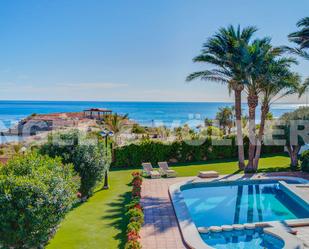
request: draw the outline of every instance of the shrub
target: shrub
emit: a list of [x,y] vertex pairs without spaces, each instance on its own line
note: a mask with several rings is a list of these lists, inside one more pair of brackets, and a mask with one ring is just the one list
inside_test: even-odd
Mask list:
[[133,187],[132,192],[132,198],[140,198],[141,196],[141,187],[143,178],[142,177],[139,172],[133,172],[132,174],[133,178],[132,183],[131,183]]
[[82,134],[77,131],[70,131],[72,132],[59,133],[49,138],[48,142],[40,149],[41,154],[46,154],[52,157],[60,156],[65,163],[72,163],[76,172],[78,173],[81,179],[80,192],[83,197],[87,197],[91,196],[96,185],[102,178],[106,170],[108,170],[110,163],[110,152],[109,150],[106,156],[106,151],[102,142],[98,141],[88,141],[87,137],[83,136]]
[[140,249],[141,247],[139,240],[140,239],[139,232],[143,223],[144,223],[144,217],[143,210],[140,204],[140,195],[142,182],[142,178],[140,172],[133,172],[132,175],[133,179],[132,180],[132,197],[131,201],[126,207],[128,210],[126,214],[127,215],[130,222],[127,226],[127,242],[125,246],[125,249]]
[[140,197],[133,197],[129,204],[126,205],[127,210],[128,210],[135,207],[140,208],[141,208],[140,203]]
[[220,128],[213,126],[208,126],[207,129],[207,135],[210,136],[218,136],[216,137],[222,136],[222,130],[221,132]]
[[142,210],[138,208],[134,208],[136,207],[132,208],[127,212],[127,214],[131,222],[135,221],[138,222],[143,223],[144,221],[144,215]]
[[137,240],[130,240],[132,241],[128,241],[125,246],[125,249],[141,249],[142,247],[139,241]]
[[146,132],[145,128],[137,124],[133,124],[132,131],[132,133],[139,134],[145,134]]
[[309,150],[305,151],[301,154],[300,160],[301,162],[301,170],[307,172],[309,172]]
[[140,231],[141,227],[141,223],[139,222],[132,222],[128,224],[127,229],[127,233],[131,232],[133,231],[138,233]]
[[59,158],[54,159],[33,153],[22,157],[16,157],[8,161],[7,165],[0,170],[0,244],[6,248],[42,248],[44,245],[54,233],[58,225],[65,215],[70,209],[76,198],[76,194],[78,186],[73,174],[73,165],[63,165]]

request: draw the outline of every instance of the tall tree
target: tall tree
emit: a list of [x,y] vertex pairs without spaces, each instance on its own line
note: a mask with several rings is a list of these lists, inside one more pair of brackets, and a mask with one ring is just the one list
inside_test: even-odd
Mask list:
[[249,142],[248,164],[245,171],[253,171],[253,164],[256,146],[256,121],[255,123],[256,115],[256,109],[258,105],[259,96],[260,92],[260,85],[261,81],[259,80],[264,73],[265,62],[271,57],[278,55],[281,52],[277,49],[272,47],[270,43],[272,41],[268,38],[265,38],[256,40],[250,45],[246,48],[247,60],[246,80],[247,84],[245,84],[245,90],[248,96],[247,100],[249,112]]
[[226,84],[230,92],[234,90],[235,102],[235,110],[237,133],[239,168],[243,170],[245,166],[244,159],[244,153],[241,114],[241,94],[244,88],[247,63],[246,52],[245,54],[246,48],[251,42],[254,33],[258,30],[254,27],[248,27],[241,29],[239,25],[237,28],[230,26],[229,27],[220,29],[215,35],[208,39],[204,45],[200,55],[194,58],[193,62],[206,63],[212,65],[213,69],[201,71],[193,73],[187,77],[188,81],[199,78],[199,79]]
[[[291,33],[288,37],[290,41],[295,43],[299,46],[295,48],[291,48],[287,47],[286,48],[290,51],[297,54],[306,59],[309,60],[309,56],[308,52],[309,46],[309,17],[306,17],[302,19],[297,23],[297,27],[300,29],[298,31]],[[307,78],[304,83],[303,85],[303,89],[299,89],[301,93],[305,93],[306,90],[309,85],[309,78]]]
[[[297,63],[293,58],[283,58],[284,49],[277,47],[273,47],[271,44],[271,39],[266,37],[266,38],[255,40],[251,45],[247,47],[247,64],[248,62],[247,71],[247,83],[245,89],[248,96],[247,100],[249,112],[249,137],[250,145],[249,143],[248,164],[245,171],[249,172],[257,170],[254,164],[256,153],[260,154],[256,147],[258,140],[256,133],[256,110],[259,101],[259,97],[262,93],[271,89],[275,91],[276,86],[279,90],[278,95],[282,86],[277,84],[283,80],[288,81],[283,77],[288,77],[283,73],[289,73],[289,67],[291,63]],[[262,129],[264,129],[264,124],[266,116],[262,116]],[[278,69],[275,72],[274,67],[277,65]],[[280,71],[281,67],[282,65],[283,69]],[[266,115],[268,113],[261,113]]]
[[298,93],[300,97],[302,93],[301,91],[304,86],[300,85],[300,77],[298,74],[291,72],[290,67],[295,61],[290,58],[282,58],[278,60],[274,60],[267,64],[265,64],[265,73],[261,79],[262,83],[260,85],[262,95],[261,114],[261,120],[259,130],[257,137],[257,145],[253,165],[253,169],[255,172],[258,168],[258,164],[261,152],[261,149],[265,126],[265,122],[267,118],[271,104],[281,98],[293,94]]
[[292,49],[292,51],[293,51],[309,60],[309,56],[306,50],[307,49],[309,48],[309,17],[306,17],[302,19],[297,23],[297,27],[300,29],[297,31],[292,33],[288,36],[290,41],[295,43],[299,46],[296,48]]

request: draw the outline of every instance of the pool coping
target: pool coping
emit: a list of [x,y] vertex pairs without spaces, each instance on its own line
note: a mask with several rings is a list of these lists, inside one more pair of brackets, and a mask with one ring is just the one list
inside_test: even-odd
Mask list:
[[[240,178],[231,180],[227,180],[223,178],[215,179],[204,179],[198,178],[177,183],[169,186],[169,194],[177,219],[183,239],[187,246],[192,249],[214,249],[205,243],[201,237],[197,227],[196,226],[191,217],[188,209],[185,203],[184,198],[181,191],[181,187],[187,184],[210,183],[217,183],[229,182],[255,180],[273,180],[284,179],[288,179],[291,177],[283,176],[276,177],[268,176],[260,176],[248,179],[244,178]],[[264,232],[276,237],[284,241],[284,249],[298,249],[303,248],[303,243],[301,240],[289,233],[288,227],[295,227],[300,226],[309,225],[309,218],[305,219],[297,219],[281,221],[260,222],[252,223],[264,227]],[[296,192],[285,183],[280,182],[287,190],[291,192],[299,198],[308,203],[308,200],[304,200],[303,196]],[[305,179],[298,177],[301,179],[305,180]]]

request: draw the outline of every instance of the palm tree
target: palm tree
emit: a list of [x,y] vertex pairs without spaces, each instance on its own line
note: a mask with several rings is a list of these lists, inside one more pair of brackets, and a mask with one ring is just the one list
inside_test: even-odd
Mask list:
[[263,84],[263,80],[265,73],[267,73],[267,64],[270,60],[279,56],[283,53],[283,50],[279,48],[275,48],[271,46],[271,39],[266,37],[266,38],[256,40],[249,46],[248,46],[246,51],[247,55],[247,70],[245,90],[248,96],[247,100],[249,112],[249,142],[248,164],[245,171],[253,171],[253,163],[255,155],[256,145],[256,125],[255,121],[256,117],[256,109],[258,105],[259,97],[260,92],[261,94],[261,84]]
[[218,120],[220,125],[222,128],[224,132],[225,135],[228,127],[228,133],[230,134],[232,126],[233,126],[234,116],[234,107],[230,107],[226,106],[227,107],[220,107],[219,110],[216,115],[216,120]]
[[292,94],[299,93],[300,97],[305,86],[300,84],[300,77],[298,74],[291,72],[290,67],[297,62],[292,58],[281,58],[276,61],[273,57],[270,61],[264,64],[264,72],[260,78],[261,83],[260,86],[260,90],[262,94],[261,116],[261,120],[258,134],[257,139],[257,145],[254,158],[253,169],[255,172],[258,168],[258,164],[261,152],[262,141],[264,133],[265,126],[265,122],[267,118],[271,104],[281,98]]
[[288,36],[290,41],[296,43],[299,47],[291,50],[302,56],[308,59],[309,59],[309,55],[308,54],[305,50],[309,48],[309,17],[306,17],[302,19],[297,23],[297,27],[301,29],[300,30],[292,33]]
[[115,134],[119,133],[123,128],[126,124],[126,122],[128,119],[128,114],[124,115],[120,115],[116,113],[114,114],[109,115],[104,119],[104,123],[107,128]]
[[244,53],[245,49],[251,42],[252,37],[257,30],[255,27],[247,27],[241,30],[240,25],[236,28],[230,26],[226,28],[222,28],[204,44],[200,55],[194,58],[194,62],[206,63],[215,67],[213,69],[201,71],[193,73],[187,77],[187,81],[199,78],[199,79],[212,81],[222,83],[228,85],[229,92],[234,91],[235,101],[235,111],[237,132],[239,167],[240,169],[244,169],[244,155],[243,140],[241,116],[241,94],[244,88],[246,71],[246,56]]

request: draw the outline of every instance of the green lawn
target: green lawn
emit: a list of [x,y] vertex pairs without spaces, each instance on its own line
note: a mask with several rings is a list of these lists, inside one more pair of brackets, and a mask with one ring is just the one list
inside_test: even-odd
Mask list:
[[[108,190],[97,191],[94,196],[85,203],[77,207],[66,216],[54,238],[50,242],[46,249],[106,249],[123,248],[125,240],[125,230],[126,222],[124,214],[124,206],[128,201],[130,196],[129,192],[131,188],[128,185],[131,179],[131,174],[132,170],[122,170],[118,169],[110,172],[110,182],[111,188]],[[237,170],[237,161],[224,161],[213,161],[208,163],[180,164],[172,167],[177,171],[179,176],[192,176],[196,175],[199,170],[215,170],[222,174],[242,173]],[[283,155],[278,156],[269,156],[260,160],[260,172],[279,171],[289,171],[289,158]]]

